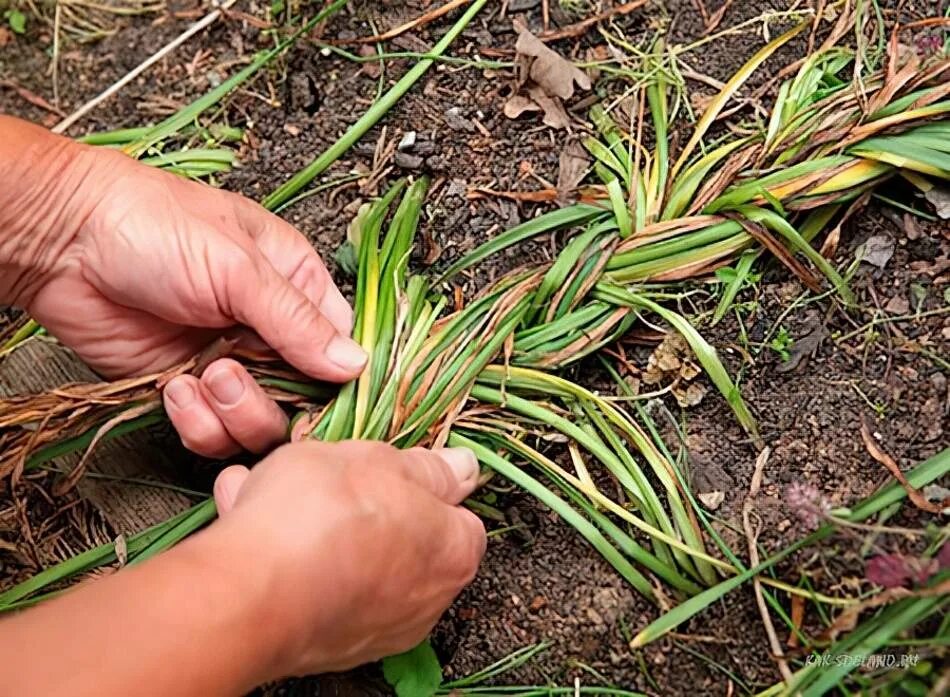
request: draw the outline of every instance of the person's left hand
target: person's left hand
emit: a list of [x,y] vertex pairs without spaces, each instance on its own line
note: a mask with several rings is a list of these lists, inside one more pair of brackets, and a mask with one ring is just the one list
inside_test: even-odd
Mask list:
[[[291,364],[312,377],[340,382],[359,376],[367,356],[351,337],[352,311],[309,241],[289,224],[245,198],[142,165],[118,152],[66,144],[50,198],[41,202],[56,218],[35,224],[57,237],[38,251],[49,256],[25,303],[33,317],[101,374],[112,377],[145,374],[167,368],[198,353],[217,336],[233,327],[248,327]],[[185,374],[172,380],[163,391],[167,412],[187,448],[208,456],[224,457],[244,448],[260,453],[286,436],[287,417],[236,361],[224,359],[212,363],[199,378]]]

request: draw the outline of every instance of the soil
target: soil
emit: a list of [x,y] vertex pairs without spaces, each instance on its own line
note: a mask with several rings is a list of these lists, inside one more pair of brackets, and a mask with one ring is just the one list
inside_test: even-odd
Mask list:
[[[781,265],[767,265],[760,283],[740,295],[742,328],[734,314],[702,332],[741,378],[742,395],[758,417],[770,454],[761,493],[755,502],[764,554],[800,538],[807,529],[783,501],[787,485],[807,482],[836,507],[860,500],[888,481],[890,475],[868,455],[859,433],[864,418],[884,449],[905,469],[945,448],[950,392],[945,368],[950,328],[947,313],[906,320],[902,316],[948,308],[944,286],[928,273],[928,264],[950,250],[945,227],[917,219],[914,225],[875,200],[843,227],[836,263],[843,264],[871,237],[885,236],[894,242],[894,254],[881,269],[862,263],[853,279],[859,307],[846,312],[832,299],[801,298],[803,290]],[[734,593],[680,629],[681,633],[636,652],[627,647],[629,636],[656,616],[656,609],[633,591],[571,529],[528,497],[514,492],[502,497],[502,509],[521,529],[492,538],[480,575],[438,625],[433,638],[448,677],[464,676],[530,643],[550,641],[547,652],[503,678],[506,684],[611,684],[655,694],[757,692],[780,679],[750,588]],[[534,119],[509,121],[500,111],[510,80],[505,73],[439,64],[321,180],[331,180],[358,167],[384,181],[424,171],[434,179],[423,222],[425,242],[418,258],[440,269],[484,240],[549,206],[497,199],[467,200],[471,187],[530,191],[557,179],[558,155],[575,134],[547,129]],[[358,64],[322,53],[310,38],[229,100],[222,118],[250,129],[238,169],[221,179],[222,186],[258,200],[324,150],[365,109],[376,94],[378,77]],[[273,39],[239,15],[218,22],[81,121],[69,135],[153,123],[207,89]],[[725,401],[711,390],[700,404],[684,411],[668,398],[656,413],[672,447],[683,447],[696,493],[722,491],[717,525],[733,550],[747,550],[739,516],[758,452],[739,428]],[[196,8],[190,2],[171,2],[165,14],[123,20],[113,35],[92,45],[67,44],[59,61],[59,108],[67,114],[183,30],[190,19],[174,16]],[[350,282],[331,262],[357,205],[382,187],[334,186],[288,209],[283,215],[313,240],[346,291]],[[864,560],[860,538],[840,536],[787,561],[779,571],[791,583],[806,575],[822,591],[862,588]],[[26,36],[0,37],[0,76],[52,102],[49,64],[50,28],[34,20]],[[452,55],[472,57],[497,51],[507,60],[515,40],[509,17],[517,14],[536,30],[541,24],[540,2],[491,3],[452,47]],[[704,26],[692,0],[664,0],[615,21],[633,44],[665,27],[669,44],[686,44],[704,37]],[[323,36],[346,39],[379,31],[421,14],[423,2],[358,2],[323,28]],[[763,24],[758,21],[685,57],[692,69],[723,81],[762,44]],[[298,680],[265,690],[271,694],[304,695],[386,694],[379,675],[371,667],[352,675]],[[541,240],[504,252],[465,276],[466,297],[515,265],[552,256],[555,240]],[[60,117],[0,87],[0,110],[50,125]],[[806,36],[780,50],[751,80],[746,95],[808,49]],[[792,370],[769,344],[781,327],[797,344],[824,337]],[[769,10],[787,11],[790,1],[731,3],[720,27],[738,25]],[[393,41],[391,50],[425,51],[450,24],[440,20]],[[374,163],[374,153],[416,131],[415,157]],[[595,362],[583,362],[569,370],[573,378],[595,386],[603,378]],[[558,51],[577,56],[600,39],[593,31],[579,41],[557,42]],[[0,546],[3,586],[25,572]],[[386,61],[384,80],[388,85],[409,66],[399,59]],[[903,3],[905,16],[935,13],[933,2]],[[645,365],[651,347],[623,346],[635,364]],[[17,529],[13,519],[0,517],[0,539],[13,540]],[[923,527],[927,519],[906,505],[902,524]],[[266,5],[252,0],[241,8],[253,17],[267,18]],[[596,87],[600,95],[615,95],[624,85],[605,79]],[[893,552],[901,541],[885,536],[876,545]],[[716,300],[708,298],[687,311],[710,309]],[[571,22],[552,1],[554,21]],[[783,21],[772,18],[767,31],[777,36]],[[500,5],[523,9],[500,17]],[[820,626],[817,617],[806,617],[806,629]],[[894,2],[881,2],[892,22]],[[712,89],[691,83],[694,96]],[[874,317],[889,321],[866,329]],[[722,2],[705,0],[711,12]]]

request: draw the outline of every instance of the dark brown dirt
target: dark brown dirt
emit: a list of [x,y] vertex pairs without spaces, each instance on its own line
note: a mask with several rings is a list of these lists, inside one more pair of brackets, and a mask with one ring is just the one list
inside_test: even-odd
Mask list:
[[[939,226],[920,223],[921,235],[911,241],[901,221],[875,203],[844,227],[838,263],[852,258],[856,247],[874,234],[895,239],[895,253],[882,271],[862,264],[853,281],[860,305],[846,314],[832,299],[803,303],[782,317],[802,288],[778,265],[768,267],[760,284],[741,295],[744,342],[735,316],[703,331],[742,380],[742,393],[757,416],[772,451],[756,510],[763,523],[761,544],[774,551],[805,534],[804,527],[782,501],[787,484],[809,482],[836,506],[858,501],[889,479],[887,472],[867,455],[858,432],[865,417],[883,446],[905,469],[945,447],[949,394],[944,367],[917,350],[948,356],[948,314],[897,321],[836,341],[879,316],[892,298],[907,298],[913,309],[923,291],[922,311],[946,309],[945,289],[922,267],[948,251],[947,235]],[[683,634],[634,653],[626,646],[629,637],[656,615],[656,610],[621,582],[611,568],[567,526],[526,496],[514,493],[502,499],[507,516],[525,528],[492,539],[482,572],[438,626],[433,639],[449,677],[465,675],[525,645],[544,640],[552,647],[536,660],[505,677],[505,683],[599,683],[584,667],[598,671],[608,683],[654,694],[748,694],[773,684],[779,677],[750,590],[734,593],[681,629]],[[322,181],[359,168],[373,170],[376,145],[397,142],[407,130],[417,132],[415,154],[434,181],[422,227],[437,268],[542,207],[499,200],[468,201],[466,191],[475,186],[527,191],[542,186],[527,170],[550,182],[556,181],[558,156],[571,135],[540,128],[534,120],[510,121],[501,114],[506,77],[439,64]],[[358,64],[324,55],[307,40],[230,101],[225,115],[234,125],[250,126],[252,136],[242,150],[243,166],[222,179],[222,185],[258,200],[327,147],[371,103],[378,81]],[[261,31],[236,17],[214,26],[83,121],[71,134],[153,122],[198,94],[270,41]],[[684,412],[670,400],[665,405],[684,430],[691,479],[698,492],[721,490],[726,497],[716,512],[719,528],[731,547],[746,557],[739,515],[757,455],[721,398],[711,392],[701,404]],[[60,107],[65,113],[98,92],[185,27],[186,21],[167,16],[127,21],[113,37],[91,46],[69,47],[60,63]],[[328,261],[345,236],[346,224],[360,201],[376,192],[351,186],[319,194],[287,210],[284,217],[310,236]],[[781,577],[793,582],[806,573],[821,590],[854,592],[864,575],[859,541],[842,537],[784,564]],[[633,43],[664,27],[670,44],[686,44],[703,36],[703,26],[691,0],[665,0],[616,21]],[[49,31],[34,24],[29,34],[0,48],[0,75],[52,100],[48,63]],[[722,81],[762,44],[762,22],[686,56],[691,68]],[[369,18],[380,30],[418,14],[420,2],[361,3],[331,22],[324,35],[343,38],[370,34]],[[453,55],[472,57],[486,49],[510,50],[515,40],[510,25],[493,2],[453,46]],[[271,691],[277,695],[376,694],[383,690],[373,668],[355,677],[294,681]],[[780,355],[767,346],[773,325],[783,326],[795,342],[821,326],[828,337],[796,369],[780,373]],[[554,242],[544,240],[506,252],[468,276],[466,294],[519,263],[550,257]],[[731,26],[791,3],[737,1],[724,16],[721,27]],[[58,119],[2,88],[0,110],[49,124]],[[781,66],[805,54],[805,37],[780,51],[750,82],[747,95]],[[392,50],[425,50],[449,24],[440,21],[393,42]],[[540,2],[511,2],[533,28],[540,25]],[[599,381],[597,365],[586,362],[570,370],[575,380]],[[407,60],[386,63],[387,84],[407,69]],[[905,3],[905,13],[934,13],[933,2]],[[665,417],[655,412],[674,450],[679,442]],[[409,172],[387,159],[385,181]],[[645,361],[650,349],[628,346],[629,355]],[[251,2],[245,11],[264,18],[264,5]],[[210,52],[197,69],[189,69],[198,50]],[[606,80],[598,88],[612,94],[620,85]],[[767,25],[772,37],[782,30],[778,18]],[[923,523],[911,510],[905,525]],[[877,542],[886,549],[898,542],[888,537]],[[705,0],[711,12],[722,2]],[[599,42],[593,33],[581,45]],[[558,47],[570,54],[571,41]]]

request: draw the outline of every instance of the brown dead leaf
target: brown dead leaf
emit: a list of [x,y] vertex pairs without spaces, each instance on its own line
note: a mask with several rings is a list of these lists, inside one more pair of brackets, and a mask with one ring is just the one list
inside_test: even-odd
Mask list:
[[500,191],[485,187],[475,187],[466,194],[467,200],[476,200],[495,197],[522,202],[551,202],[557,200],[558,194],[554,189],[546,189],[535,191]]
[[899,294],[891,298],[884,307],[884,310],[890,314],[897,315],[903,315],[908,313],[910,309],[910,304],[908,299],[905,295]]
[[725,495],[723,491],[715,490],[717,491],[706,492],[697,494],[697,498],[709,511],[716,511],[723,502],[725,498]]
[[942,508],[927,500],[920,491],[913,487],[892,457],[882,450],[868,429],[866,421],[862,418],[861,429],[861,435],[865,446],[871,457],[886,467],[907,493],[909,500],[919,509],[931,513],[940,514]]
[[826,641],[833,641],[841,634],[853,630],[856,626],[861,613],[867,610],[887,605],[902,599],[909,598],[940,597],[950,592],[950,580],[946,580],[933,586],[913,591],[903,587],[890,588],[878,594],[860,602],[849,605],[834,621],[822,635],[822,639]]
[[936,258],[933,262],[925,261],[926,260],[912,262],[908,265],[914,273],[922,273],[932,277],[936,277],[950,270],[950,256],[944,255]]
[[529,89],[529,96],[543,111],[544,115],[542,120],[544,124],[556,129],[567,128],[570,124],[570,119],[559,98],[548,96],[542,88],[536,86]]
[[810,322],[812,329],[799,339],[795,340],[789,351],[789,358],[776,368],[777,372],[784,373],[792,371],[799,367],[808,358],[814,355],[828,334],[827,329],[823,323],[814,319]]
[[589,162],[584,148],[576,141],[572,141],[560,152],[558,176],[556,187],[559,197],[563,199],[571,195],[584,178],[588,170]]
[[933,205],[938,216],[943,219],[950,219],[950,189],[936,186],[924,194],[926,199]]
[[528,73],[531,80],[545,91],[548,96],[568,99],[574,94],[575,84],[586,90],[592,88],[588,75],[547,46],[523,26],[515,26],[520,31],[515,47],[517,54],[532,58]]
[[12,80],[6,79],[0,80],[0,87],[11,89],[16,92],[19,97],[31,104],[41,109],[62,116],[66,115],[58,108],[39,95],[18,84]]
[[672,393],[680,406],[684,408],[694,406],[700,403],[706,395],[707,391],[706,387],[699,383],[690,383],[687,385],[681,383],[673,387]]
[[504,107],[504,115],[510,119],[515,119],[527,112],[536,112],[542,109],[529,98],[522,95],[516,94],[507,101]]
[[908,213],[904,213],[902,220],[905,232],[908,239],[912,241],[919,239],[923,234],[913,216]]

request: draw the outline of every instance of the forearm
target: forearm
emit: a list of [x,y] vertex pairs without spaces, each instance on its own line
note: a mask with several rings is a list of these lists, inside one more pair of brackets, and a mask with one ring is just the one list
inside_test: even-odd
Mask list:
[[0,661],[4,695],[108,695],[178,696],[242,695],[263,681],[279,677],[276,630],[266,609],[269,592],[260,573],[236,574],[234,559],[218,561],[217,532],[214,527],[140,566],[124,569],[109,578],[89,582],[59,598],[0,621]]
[[43,278],[54,266],[78,229],[82,219],[90,211],[89,202],[81,203],[75,195],[90,176],[94,150],[27,122],[0,114],[0,304],[26,305],[41,283]]

